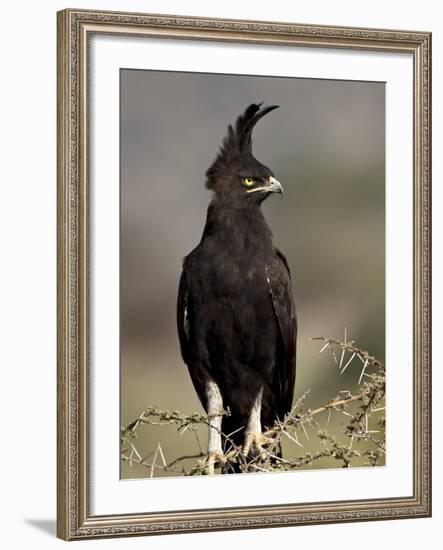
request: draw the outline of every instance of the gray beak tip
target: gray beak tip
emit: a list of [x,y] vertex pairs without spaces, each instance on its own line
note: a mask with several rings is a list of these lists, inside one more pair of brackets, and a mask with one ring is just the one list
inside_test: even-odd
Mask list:
[[277,193],[283,196],[284,192],[283,188],[281,184],[277,179],[272,176],[268,179],[270,184],[269,190],[274,193]]

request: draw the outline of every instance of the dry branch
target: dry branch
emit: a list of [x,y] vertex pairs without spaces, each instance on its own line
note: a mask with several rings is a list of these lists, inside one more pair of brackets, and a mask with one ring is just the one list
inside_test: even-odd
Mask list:
[[[231,438],[232,434],[222,434],[229,445],[225,455],[227,460],[223,468],[228,472],[234,463],[243,472],[265,472],[297,469],[309,466],[321,459],[328,458],[336,460],[341,467],[352,467],[356,459],[365,460],[365,465],[376,466],[385,451],[385,417],[378,420],[377,429],[370,425],[374,413],[384,410],[385,382],[385,369],[383,363],[364,350],[356,346],[354,341],[347,341],[346,332],[344,341],[333,338],[323,337],[309,338],[323,343],[320,353],[328,348],[339,375],[349,368],[357,369],[358,381],[356,390],[352,393],[346,389],[321,407],[304,410],[303,406],[309,391],[298,398],[291,411],[284,419],[265,431],[264,435],[271,439],[271,443],[253,458],[244,456],[241,448],[235,445]],[[199,475],[208,473],[208,459],[196,429],[200,425],[209,425],[210,416],[198,413],[187,415],[177,410],[162,410],[156,407],[148,407],[134,420],[121,430],[121,460],[132,465],[137,464],[147,468],[149,477],[160,471],[184,475]],[[188,431],[194,437],[197,451],[167,461],[160,442],[156,448],[143,457],[134,444],[138,429],[144,425],[160,426],[175,425],[180,435]],[[342,414],[347,421],[342,434],[347,440],[346,444],[326,431],[333,413]],[[298,455],[294,452],[303,447],[300,438],[309,439],[309,432],[319,440],[319,450]],[[280,457],[283,439],[293,447],[294,456]],[[366,441],[369,447],[363,451],[356,450],[354,443]],[[322,427],[318,422],[327,411],[326,426]],[[357,409],[352,413],[349,406],[357,403]],[[229,416],[229,409],[221,413]]]

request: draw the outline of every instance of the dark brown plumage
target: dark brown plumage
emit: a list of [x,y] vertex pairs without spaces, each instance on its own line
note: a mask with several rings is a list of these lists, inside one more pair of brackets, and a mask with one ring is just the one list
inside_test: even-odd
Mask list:
[[297,330],[289,267],[284,255],[273,245],[271,231],[265,220],[260,205],[272,192],[282,192],[282,188],[269,169],[253,157],[251,135],[255,124],[277,106],[262,108],[252,103],[239,118],[234,127],[230,126],[219,153],[207,173],[206,187],[214,192],[214,197],[208,209],[207,218],[200,244],[184,259],[178,294],[177,315],[178,331],[183,359],[187,365],[196,391],[206,411],[211,409],[209,388],[215,383],[222,397],[223,407],[231,410],[231,416],[223,418],[221,429],[224,434],[235,432],[233,438],[237,445],[243,445],[248,425],[251,425],[251,412],[260,400],[261,429],[271,426],[277,418],[282,419],[291,408],[295,377],[296,336]]

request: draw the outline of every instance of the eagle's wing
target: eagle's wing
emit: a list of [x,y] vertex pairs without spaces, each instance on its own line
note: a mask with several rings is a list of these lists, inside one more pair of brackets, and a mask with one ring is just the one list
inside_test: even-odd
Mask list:
[[283,350],[278,355],[275,374],[272,386],[276,396],[278,405],[278,414],[281,420],[287,412],[291,411],[294,389],[296,366],[296,351],[297,321],[291,286],[291,277],[289,267],[286,258],[277,248],[276,253],[272,262],[266,266],[266,273],[272,302],[282,339]]
[[185,270],[183,270],[180,278],[177,303],[177,325],[179,338],[182,357],[185,363],[189,365],[189,328],[188,305],[188,293]]
[[182,357],[188,368],[193,385],[204,409],[208,412],[208,399],[212,396],[208,396],[207,389],[208,383],[211,379],[207,368],[201,360],[199,360],[198,353],[193,352],[191,345],[192,341],[190,323],[190,310],[192,307],[192,298],[188,287],[186,267],[185,265],[180,278],[178,293],[177,306],[177,326]]

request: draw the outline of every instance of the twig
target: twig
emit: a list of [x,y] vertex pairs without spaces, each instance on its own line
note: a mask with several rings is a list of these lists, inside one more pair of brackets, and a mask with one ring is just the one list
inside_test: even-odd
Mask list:
[[[366,351],[357,347],[353,341],[348,341],[346,328],[344,341],[323,337],[310,338],[310,340],[324,342],[320,353],[329,347],[334,363],[338,365],[341,375],[351,365],[356,355],[363,364],[360,371],[356,391],[342,390],[338,396],[327,403],[312,410],[303,411],[302,407],[309,391],[299,397],[286,417],[264,431],[264,435],[272,439],[270,445],[251,456],[245,456],[241,448],[231,437],[245,427],[241,427],[229,434],[225,434],[218,430],[225,444],[225,454],[227,461],[223,467],[227,471],[236,469],[245,472],[299,469],[310,465],[315,461],[328,457],[337,460],[346,468],[352,467],[354,459],[366,460],[366,464],[375,466],[386,451],[384,435],[378,439],[373,436],[381,430],[370,429],[369,420],[373,413],[384,410],[385,381],[384,366],[380,361]],[[198,425],[210,425],[211,415],[196,413],[187,415],[175,410],[162,410],[156,407],[149,407],[133,421],[121,430],[121,460],[131,465],[136,464],[146,467],[150,477],[154,477],[155,472],[166,472],[175,474],[194,475],[208,473],[207,461],[208,457],[202,446],[196,429]],[[149,453],[142,457],[132,440],[137,436],[137,432],[142,425],[149,426],[160,426],[175,425],[179,434],[191,433],[198,448],[198,452],[185,454],[167,462],[160,442]],[[282,438],[286,437],[289,443],[293,443],[299,448],[304,448],[297,436],[297,430],[300,426],[306,438],[310,439],[308,429],[316,434],[324,448],[316,452],[288,458],[281,457]],[[329,426],[333,411],[338,411],[349,418],[343,432],[350,440],[345,444],[341,443],[337,438],[320,429],[320,425],[316,418],[327,411],[326,425]],[[374,447],[360,452],[353,447],[363,440]],[[359,404],[356,410],[351,414],[349,408],[352,403]],[[378,424],[384,428],[385,418],[378,419]],[[229,410],[222,411],[222,416],[230,414]],[[338,361],[335,348],[340,351],[340,357]],[[351,356],[345,361],[347,352]],[[146,461],[153,455],[152,461]],[[161,464],[157,463],[160,458]]]

